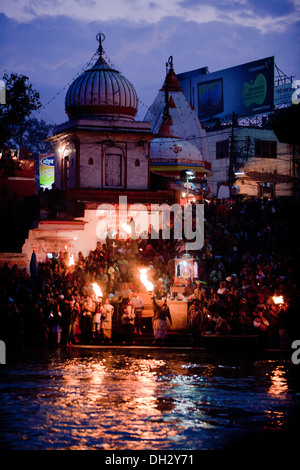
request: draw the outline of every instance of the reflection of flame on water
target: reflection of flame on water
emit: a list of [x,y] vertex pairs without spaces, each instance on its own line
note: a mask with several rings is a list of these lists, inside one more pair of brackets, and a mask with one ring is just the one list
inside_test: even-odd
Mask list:
[[278,296],[276,295],[275,294],[272,298],[275,304],[284,304],[284,300],[282,295]]
[[289,392],[288,391],[288,386],[287,381],[285,375],[285,371],[279,366],[277,366],[273,371],[271,376],[270,377],[271,381],[271,385],[269,389],[269,394],[274,395],[278,395]]
[[154,286],[147,278],[147,273],[148,269],[146,268],[140,268],[140,279],[143,284],[148,292],[151,291],[153,291],[154,287]]
[[94,292],[97,298],[98,297],[103,297],[103,295],[102,291],[100,287],[97,283],[94,283],[92,284]]

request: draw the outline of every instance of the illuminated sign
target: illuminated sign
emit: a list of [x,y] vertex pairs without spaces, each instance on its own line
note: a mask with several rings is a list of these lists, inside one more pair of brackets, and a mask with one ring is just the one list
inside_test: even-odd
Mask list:
[[51,189],[52,185],[53,184],[55,179],[54,176],[54,156],[52,155],[40,155],[39,162],[39,173],[40,187],[46,189],[46,188]]

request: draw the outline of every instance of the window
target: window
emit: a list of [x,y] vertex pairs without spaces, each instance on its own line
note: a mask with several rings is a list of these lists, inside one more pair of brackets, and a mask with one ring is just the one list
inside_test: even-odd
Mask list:
[[63,179],[62,183],[63,185],[63,189],[67,189],[68,188],[69,176],[69,166],[70,168],[69,160],[69,156],[65,156],[63,159]]
[[255,155],[256,157],[267,158],[277,158],[277,142],[275,141],[269,141],[257,139],[255,139]]
[[140,166],[140,161],[141,160],[137,159],[135,161],[135,166],[138,167]]
[[123,159],[121,154],[105,154],[105,186],[110,187],[122,187],[123,185],[122,163]]
[[216,159],[220,159],[224,158],[229,157],[229,140],[226,140],[222,141],[216,142]]
[[94,158],[90,157],[88,163],[89,165],[93,165],[93,159]]
[[275,196],[275,185],[272,183],[268,182],[264,182],[259,184],[259,196],[262,197],[266,196],[272,198]]

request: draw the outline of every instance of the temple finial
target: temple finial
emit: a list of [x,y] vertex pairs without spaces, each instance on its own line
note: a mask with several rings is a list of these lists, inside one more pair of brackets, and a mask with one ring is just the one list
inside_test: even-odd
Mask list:
[[100,56],[101,57],[103,53],[103,49],[102,44],[105,39],[105,35],[102,33],[98,33],[96,37],[96,38],[99,43],[98,52]]
[[168,63],[170,67],[170,70],[173,70],[173,56],[170,56],[168,60]]

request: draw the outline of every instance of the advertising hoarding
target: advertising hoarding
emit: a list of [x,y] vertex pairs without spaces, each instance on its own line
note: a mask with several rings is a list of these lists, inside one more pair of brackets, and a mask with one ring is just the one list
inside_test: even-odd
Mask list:
[[218,79],[198,84],[198,115],[203,117],[202,119],[213,115],[222,113],[224,108],[223,101],[223,79]]
[[286,104],[291,104],[292,102],[292,97],[294,90],[292,81],[288,83],[283,84],[274,86],[274,103],[275,105]]
[[52,185],[53,184],[55,180],[54,171],[54,164],[55,166],[54,159],[54,155],[50,155],[46,154],[48,155],[40,155],[39,158],[39,175],[40,187],[46,189],[51,189]]
[[197,70],[177,75],[180,85],[188,98],[193,96],[194,102],[192,103],[196,110],[200,120],[205,120],[211,118],[219,118],[227,116],[233,113],[242,116],[249,116],[271,112],[274,108],[274,57],[269,57],[212,73],[202,74]]

